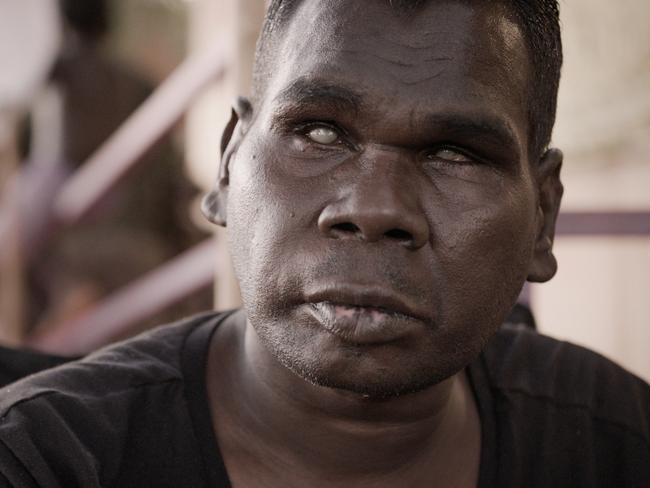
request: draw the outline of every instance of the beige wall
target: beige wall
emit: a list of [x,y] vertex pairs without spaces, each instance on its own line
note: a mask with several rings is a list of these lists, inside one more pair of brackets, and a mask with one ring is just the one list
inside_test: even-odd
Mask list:
[[[187,118],[187,159],[190,175],[199,186],[208,190],[215,181],[219,162],[219,152],[221,133],[229,118],[233,101],[236,96],[249,94],[251,82],[251,70],[257,36],[264,12],[264,0],[195,0],[190,5],[190,51],[199,51],[207,44],[216,42],[223,45],[223,50],[228,59],[228,68],[226,76],[205,93],[194,105]],[[215,287],[215,305],[217,309],[225,309],[239,306],[241,302],[238,289],[225,247],[226,229],[214,228],[218,240],[223,244],[217,256]]]
[[[554,143],[565,150],[564,179],[566,190],[563,208],[567,210],[650,210],[650,30],[646,27],[650,14],[650,3],[646,0],[572,0],[561,3],[565,52],[565,62]],[[533,288],[533,307],[542,331],[592,348],[617,361],[650,382],[650,251],[650,238],[559,238],[555,242],[560,271],[552,282]]]

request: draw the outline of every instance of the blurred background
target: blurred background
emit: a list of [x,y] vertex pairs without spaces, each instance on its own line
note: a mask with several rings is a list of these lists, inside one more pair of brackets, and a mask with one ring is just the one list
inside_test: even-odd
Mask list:
[[[158,324],[215,307],[221,309],[237,306],[240,301],[225,249],[223,231],[207,226],[199,212],[199,197],[215,180],[221,132],[236,94],[248,94],[255,41],[266,4],[262,0],[0,0],[0,317],[0,345],[75,357]],[[565,59],[554,144],[565,151],[564,180],[566,191],[556,239],[559,274],[550,284],[527,286],[520,300],[531,307],[540,331],[597,350],[650,382],[650,296],[650,40],[648,0],[574,0],[561,2]]]

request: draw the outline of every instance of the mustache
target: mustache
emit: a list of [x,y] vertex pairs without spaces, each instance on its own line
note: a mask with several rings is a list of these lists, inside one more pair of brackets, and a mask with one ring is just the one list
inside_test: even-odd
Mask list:
[[315,262],[310,264],[307,273],[307,277],[312,280],[324,279],[345,282],[364,283],[383,286],[394,291],[411,297],[421,303],[423,297],[429,297],[432,282],[420,279],[426,276],[432,281],[432,273],[419,273],[414,277],[413,268],[402,264],[399,258],[391,259],[380,259],[376,256],[370,256],[365,253],[337,252],[323,255]]

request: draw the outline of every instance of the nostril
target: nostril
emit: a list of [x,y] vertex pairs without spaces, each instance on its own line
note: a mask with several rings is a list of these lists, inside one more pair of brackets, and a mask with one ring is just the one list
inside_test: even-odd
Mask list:
[[345,223],[341,223],[333,225],[332,228],[333,230],[345,233],[359,233],[360,231],[359,227],[352,223],[346,222]]
[[391,229],[384,234],[385,236],[396,240],[406,242],[404,241],[409,241],[409,242],[413,240],[413,236],[408,232],[401,229]]

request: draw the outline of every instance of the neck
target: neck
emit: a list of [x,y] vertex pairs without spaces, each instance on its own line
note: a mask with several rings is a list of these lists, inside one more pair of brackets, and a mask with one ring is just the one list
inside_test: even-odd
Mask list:
[[263,347],[252,326],[224,329],[214,343],[219,352],[210,355],[220,364],[210,365],[209,371],[222,371],[221,379],[210,381],[211,403],[223,412],[232,412],[215,422],[221,445],[229,425],[238,425],[234,440],[250,447],[250,459],[276,459],[276,465],[306,466],[316,479],[334,473],[343,477],[403,475],[405,471],[418,466],[430,469],[438,461],[442,470],[449,469],[448,459],[450,447],[464,443],[474,402],[463,372],[420,392],[386,399],[372,399],[356,393],[313,385],[293,373],[281,364]]

